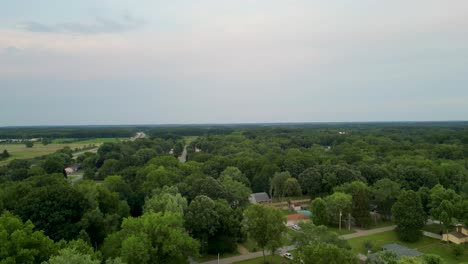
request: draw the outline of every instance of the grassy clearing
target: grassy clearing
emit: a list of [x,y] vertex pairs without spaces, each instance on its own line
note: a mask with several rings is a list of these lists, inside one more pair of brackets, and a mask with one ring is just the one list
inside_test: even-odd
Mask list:
[[197,136],[186,136],[184,137],[183,137],[185,141],[186,144],[189,145],[199,137]]
[[82,148],[87,144],[75,144],[77,143],[69,144],[50,144],[45,146],[40,143],[36,143],[32,148],[26,148],[24,144],[0,144],[0,151],[3,151],[5,149],[10,153],[11,157],[8,159],[0,162],[0,166],[5,165],[10,161],[14,159],[30,159],[41,156],[51,154],[67,146],[73,149],[78,148]]
[[98,146],[103,143],[108,142],[118,142],[122,139],[116,138],[98,138],[80,141],[76,141],[72,143],[54,143],[57,142],[63,142],[73,140],[69,138],[67,139],[54,140],[52,144],[46,145],[44,146],[41,142],[36,142],[32,148],[28,148],[23,144],[0,144],[0,152],[6,150],[10,153],[11,157],[6,160],[0,161],[0,166],[8,164],[10,160],[17,159],[31,159],[42,156],[51,154],[65,147],[70,147],[73,151],[77,148],[80,149],[94,143],[97,147]]
[[93,144],[112,143],[116,143],[121,141],[125,139],[123,138],[97,138],[87,139],[81,140],[83,139],[67,138],[60,138],[58,139],[53,139],[52,142],[54,144]]
[[[291,263],[291,261],[283,257],[275,255],[273,257],[270,255],[266,257],[267,264],[268,263],[273,263],[278,264],[287,263]],[[256,258],[248,260],[237,262],[234,263],[239,264],[263,264],[263,257],[258,257],[260,258]]]
[[373,245],[373,252],[380,250],[382,246],[387,244],[394,243],[398,243],[404,246],[411,248],[417,249],[423,253],[430,254],[436,254],[442,257],[448,263],[458,263],[468,261],[468,254],[465,254],[461,259],[456,259],[451,250],[451,246],[438,240],[427,237],[422,237],[419,241],[414,243],[410,243],[399,241],[396,235],[395,231],[389,231],[381,233],[368,236],[349,239],[348,241],[351,246],[353,251],[357,254],[358,253],[366,254],[367,250],[364,246],[365,241],[371,241]]

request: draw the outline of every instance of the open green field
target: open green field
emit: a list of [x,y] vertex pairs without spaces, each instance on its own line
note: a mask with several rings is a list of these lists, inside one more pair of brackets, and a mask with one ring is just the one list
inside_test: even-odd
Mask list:
[[53,145],[54,144],[92,144],[111,143],[116,143],[121,141],[125,139],[123,138],[96,138],[83,140],[72,138],[61,138],[52,140]]
[[[11,157],[6,160],[0,161],[0,166],[8,164],[8,162],[14,159],[30,159],[46,155],[51,154],[65,147],[69,147],[72,149],[81,148],[94,144],[98,146],[103,143],[108,142],[118,142],[122,139],[116,138],[96,138],[87,140],[72,142],[74,143],[55,143],[58,141],[53,141],[53,143],[45,146],[41,142],[36,142],[32,148],[28,148],[23,144],[0,144],[0,152],[6,150],[10,153]],[[64,138],[59,140],[65,140]]]
[[373,246],[373,252],[380,250],[382,246],[387,244],[394,243],[398,243],[402,245],[407,247],[416,249],[423,253],[430,254],[436,254],[442,257],[448,263],[459,263],[468,261],[468,253],[465,253],[460,259],[456,259],[452,252],[451,245],[435,239],[427,237],[422,237],[419,241],[414,243],[410,243],[399,241],[396,235],[395,231],[389,231],[378,234],[350,239],[348,241],[351,246],[353,251],[357,254],[358,253],[367,254],[367,250],[364,246],[364,242],[368,240],[372,242]]
[[[276,255],[272,257],[273,256],[269,255],[267,256],[266,257],[267,263],[281,264],[284,263],[291,263],[291,261],[283,257]],[[239,264],[263,264],[263,257],[258,257],[260,258],[256,258],[248,260],[237,262],[234,263]]]
[[183,137],[186,144],[189,145],[195,140],[199,137],[197,136],[186,136],[184,137]]

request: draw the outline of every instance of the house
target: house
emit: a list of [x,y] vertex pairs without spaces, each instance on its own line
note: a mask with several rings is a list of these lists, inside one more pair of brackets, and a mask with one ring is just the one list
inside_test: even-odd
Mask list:
[[310,220],[310,216],[306,214],[298,213],[300,214],[296,214],[288,215],[287,218],[287,226],[291,226],[296,225],[303,222],[308,222],[306,221]]
[[65,167],[65,171],[67,175],[77,172],[81,167],[81,165],[79,164],[73,164],[73,165],[66,168]]
[[262,192],[260,193],[254,193],[250,195],[249,200],[252,204],[254,204],[261,203],[259,204],[267,203],[271,202],[271,200],[269,196],[266,192]]
[[451,242],[455,244],[461,244],[468,243],[468,229],[466,229],[463,225],[459,224],[456,226],[456,230],[447,234],[443,234],[442,236],[442,240]]
[[[403,257],[418,257],[423,255],[424,254],[418,251],[419,250],[411,249],[396,243],[391,243],[393,244],[389,244],[382,246],[382,251],[387,251],[385,250],[391,251],[395,253],[397,257],[397,259],[399,259]],[[369,254],[369,259],[372,259],[376,257],[377,253],[372,253],[374,254]]]

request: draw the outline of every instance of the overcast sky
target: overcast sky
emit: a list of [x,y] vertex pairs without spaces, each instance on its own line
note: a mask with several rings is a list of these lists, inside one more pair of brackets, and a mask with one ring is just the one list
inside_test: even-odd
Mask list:
[[358,0],[315,1],[311,0],[238,0],[234,1],[206,0],[78,0],[16,0],[0,2],[0,126],[25,125],[142,124],[164,124],[281,122],[468,120],[468,0],[394,0],[390,1]]

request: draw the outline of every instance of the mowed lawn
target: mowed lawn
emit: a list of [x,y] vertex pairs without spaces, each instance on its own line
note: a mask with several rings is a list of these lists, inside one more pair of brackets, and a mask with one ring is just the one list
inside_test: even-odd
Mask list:
[[365,254],[368,252],[364,246],[365,241],[371,241],[373,245],[373,252],[380,250],[383,245],[394,243],[397,243],[407,247],[416,249],[423,253],[428,254],[436,254],[442,257],[448,263],[455,263],[468,262],[468,251],[460,258],[456,259],[452,251],[451,245],[443,242],[439,240],[423,236],[419,241],[414,243],[410,243],[399,241],[394,230],[386,232],[368,236],[355,238],[347,240],[355,253],[360,253]]

